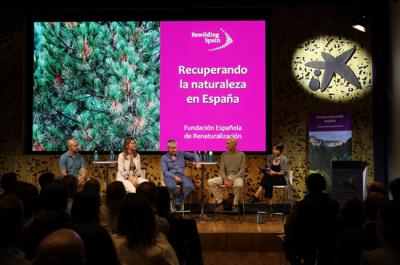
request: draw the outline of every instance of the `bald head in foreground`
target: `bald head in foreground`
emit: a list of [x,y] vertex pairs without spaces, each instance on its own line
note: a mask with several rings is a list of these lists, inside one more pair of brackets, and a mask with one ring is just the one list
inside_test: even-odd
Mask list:
[[34,261],[33,260],[33,265],[51,265],[55,264],[62,265],[83,265],[86,263],[85,256],[84,244],[78,234],[72,230],[68,229],[61,229],[52,233],[43,239],[40,243],[38,247],[36,257]]

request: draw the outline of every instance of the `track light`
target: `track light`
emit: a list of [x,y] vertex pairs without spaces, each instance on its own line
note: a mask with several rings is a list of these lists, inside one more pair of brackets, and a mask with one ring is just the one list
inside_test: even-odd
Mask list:
[[361,15],[356,17],[353,19],[352,27],[360,31],[365,32],[367,31],[367,19],[365,15]]

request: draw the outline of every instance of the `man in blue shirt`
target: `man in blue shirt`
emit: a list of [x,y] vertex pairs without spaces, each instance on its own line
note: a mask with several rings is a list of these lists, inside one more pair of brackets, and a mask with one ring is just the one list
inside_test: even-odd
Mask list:
[[59,166],[61,173],[62,176],[70,175],[77,176],[79,181],[84,181],[86,177],[87,173],[86,171],[85,164],[83,156],[78,153],[78,148],[79,144],[77,140],[75,139],[69,139],[67,143],[68,145],[68,151],[61,155],[59,162]]
[[[184,198],[193,191],[194,187],[192,180],[185,176],[185,159],[188,159],[192,161],[199,162],[199,158],[196,154],[185,152],[177,151],[177,142],[174,140],[168,140],[168,153],[162,156],[161,161],[161,166],[164,178],[164,182],[168,189],[174,199],[174,205],[176,209],[182,209]],[[200,168],[200,164],[196,163],[195,167],[198,169]]]

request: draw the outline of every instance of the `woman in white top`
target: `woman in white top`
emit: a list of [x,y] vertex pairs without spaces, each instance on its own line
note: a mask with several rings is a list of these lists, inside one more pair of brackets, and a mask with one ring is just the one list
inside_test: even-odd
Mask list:
[[124,142],[124,151],[118,155],[118,164],[117,181],[121,181],[124,185],[127,192],[136,193],[136,188],[140,183],[148,181],[145,177],[141,167],[140,155],[136,151],[136,141],[132,138],[127,138]]

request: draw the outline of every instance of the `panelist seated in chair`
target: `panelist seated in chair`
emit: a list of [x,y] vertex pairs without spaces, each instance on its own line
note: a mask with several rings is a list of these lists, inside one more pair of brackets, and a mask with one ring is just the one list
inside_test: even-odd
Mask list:
[[[199,158],[197,154],[186,152],[177,151],[177,144],[176,140],[168,140],[168,153],[162,156],[161,161],[161,166],[164,178],[165,185],[166,185],[174,201],[173,206],[176,209],[182,209],[185,198],[193,191],[194,187],[192,180],[185,175],[185,160],[187,159],[195,162],[199,162]],[[200,168],[200,164],[196,163],[194,168],[198,169]]]
[[63,177],[70,175],[77,177],[78,181],[78,187],[82,188],[87,180],[87,172],[85,164],[84,157],[78,153],[79,149],[79,143],[76,139],[72,138],[67,141],[68,151],[61,155],[59,162],[59,167],[62,178]]
[[222,153],[220,167],[219,176],[208,180],[208,185],[216,200],[217,206],[215,211],[223,211],[230,207],[225,204],[224,198],[221,192],[220,188],[223,184],[227,188],[233,187],[234,193],[234,198],[233,202],[232,211],[236,212],[240,211],[238,205],[240,197],[242,193],[243,185],[243,176],[245,172],[246,164],[246,157],[244,153],[237,150],[237,139],[228,139],[226,142],[227,152]]
[[286,174],[288,174],[288,165],[289,161],[287,157],[283,154],[283,150],[284,146],[281,142],[272,146],[272,156],[268,156],[267,161],[266,167],[259,168],[263,174],[263,176],[260,185],[255,193],[252,197],[247,200],[250,202],[255,202],[260,201],[263,190],[265,190],[265,195],[267,200],[267,204],[270,206],[272,205],[273,187],[274,186],[286,185]]
[[144,175],[144,170],[141,169],[141,163],[140,156],[137,152],[136,147],[136,143],[135,139],[131,138],[126,138],[123,145],[124,151],[118,155],[118,165],[117,180],[122,182],[127,192],[132,193],[136,193],[136,187],[140,184],[148,181]]

